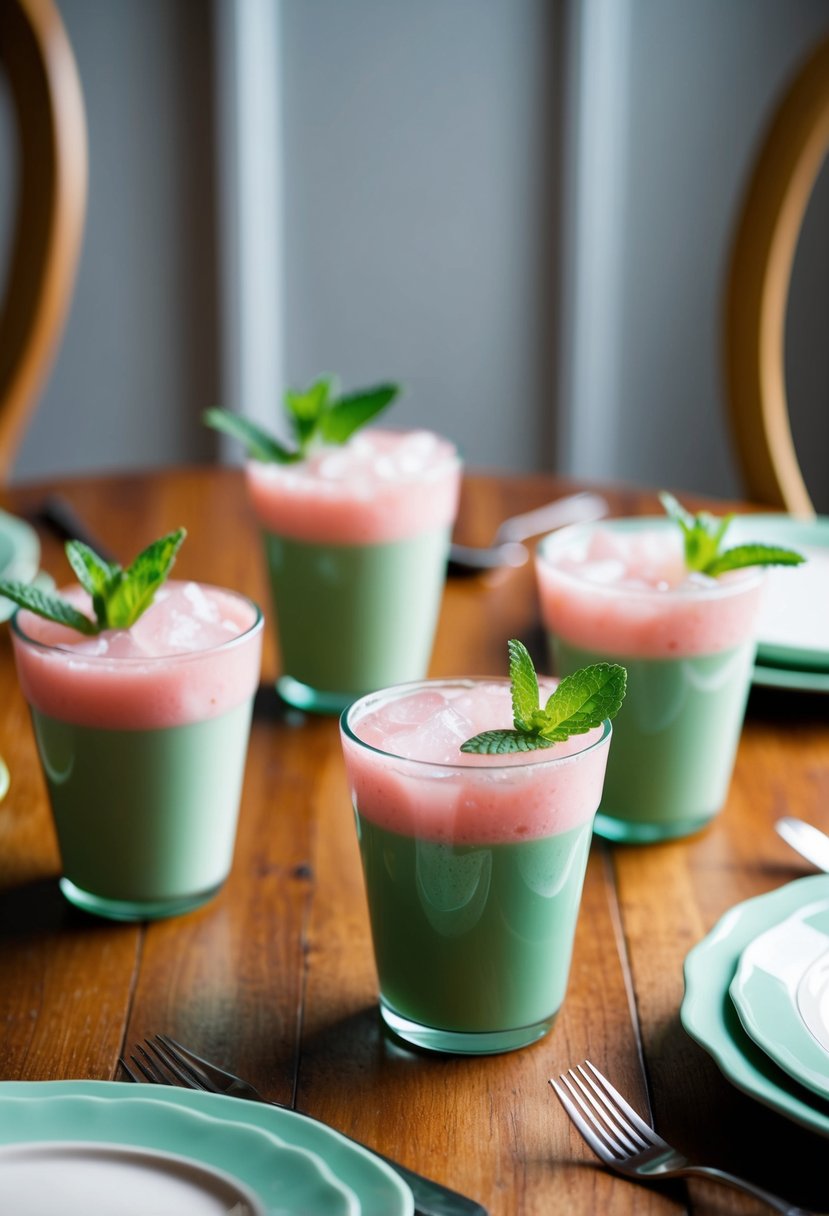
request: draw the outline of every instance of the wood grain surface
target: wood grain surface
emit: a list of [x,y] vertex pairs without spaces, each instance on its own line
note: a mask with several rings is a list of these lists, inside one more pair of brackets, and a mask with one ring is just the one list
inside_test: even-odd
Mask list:
[[[731,1168],[815,1211],[829,1211],[828,1143],[738,1092],[679,1026],[683,957],[730,906],[810,872],[774,833],[773,823],[782,813],[798,815],[829,829],[829,700],[823,695],[753,690],[727,806],[707,831],[686,840],[643,847],[616,847],[593,841],[567,999],[550,1036],[523,1051],[487,1058],[438,1057],[409,1051],[382,1031],[360,868],[336,721],[287,710],[272,691],[279,658],[269,635],[254,718],[233,871],[214,901],[187,916],[138,926],[110,924],[74,911],[57,891],[59,860],[26,708],[16,682],[7,626],[0,629],[0,751],[11,769],[12,786],[0,809],[0,1079],[116,1078],[119,1053],[151,1033],[170,1033],[256,1082],[269,1096],[307,1112],[484,1203],[493,1216],[753,1213],[764,1209],[722,1187],[670,1184],[651,1189],[607,1174],[573,1131],[546,1079],[589,1056],[673,1142],[701,1160]],[[190,530],[176,574],[236,587],[268,606],[259,542],[237,469],[186,469],[30,486],[7,492],[0,505],[22,516],[34,515],[47,492],[60,491],[95,533],[125,561],[156,535],[182,524]],[[430,674],[506,674],[506,639],[522,637],[547,671],[531,566],[510,573],[448,581]],[[468,475],[456,537],[467,543],[486,543],[502,518],[577,488],[564,480]],[[604,489],[614,515],[657,511],[656,495],[622,486]],[[44,567],[61,583],[69,576],[60,543],[41,530]]]

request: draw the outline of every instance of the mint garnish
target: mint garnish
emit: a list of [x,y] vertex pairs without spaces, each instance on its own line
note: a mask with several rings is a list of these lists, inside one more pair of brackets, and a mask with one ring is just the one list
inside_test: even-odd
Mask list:
[[514,730],[501,729],[482,732],[462,744],[460,750],[465,753],[499,755],[547,748],[576,734],[583,733],[601,725],[606,718],[613,718],[621,707],[626,691],[626,670],[618,664],[600,663],[585,667],[562,679],[542,709],[537,677],[532,660],[525,646],[517,639],[508,642]]
[[152,603],[155,593],[168,576],[179,548],[186,535],[185,529],[181,528],[151,543],[140,553],[126,570],[118,564],[105,561],[87,545],[77,540],[67,542],[65,549],[68,560],[79,581],[91,598],[95,619],[91,619],[66,600],[29,584],[0,580],[0,595],[36,614],[89,636],[96,635],[106,629],[128,629]]
[[718,518],[705,511],[693,515],[684,508],[673,495],[663,491],[659,498],[667,514],[683,531],[685,560],[688,570],[716,577],[728,571],[754,566],[783,565],[795,566],[806,560],[803,555],[791,549],[759,543],[747,543],[723,550],[721,546],[726,532],[735,516],[731,514]]
[[296,445],[294,449],[287,447],[258,425],[231,411],[215,408],[207,410],[202,417],[205,424],[230,435],[245,444],[249,457],[267,463],[290,463],[305,459],[313,449],[324,444],[341,445],[360,428],[387,408],[398,395],[400,388],[395,384],[383,384],[345,395],[339,395],[334,377],[322,377],[304,391],[287,389],[283,401]]

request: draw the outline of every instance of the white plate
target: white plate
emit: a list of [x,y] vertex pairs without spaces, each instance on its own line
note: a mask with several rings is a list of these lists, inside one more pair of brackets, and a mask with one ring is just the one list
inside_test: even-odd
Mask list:
[[819,517],[812,521],[798,520],[786,515],[741,515],[733,520],[726,534],[724,547],[754,541],[796,549],[808,559],[798,567],[769,567],[759,626],[758,660],[760,664],[786,669],[829,672],[829,517]]
[[[269,1216],[413,1216],[412,1195],[399,1176],[373,1154],[321,1124],[285,1109],[228,1097],[159,1086],[149,1092],[131,1083],[67,1081],[59,1082],[0,1082],[0,1144],[40,1143],[71,1140],[169,1152],[225,1172],[244,1187],[248,1187]],[[135,1216],[147,1216],[147,1209],[138,1207]]]
[[131,1216],[139,1212],[161,1216],[265,1216],[265,1209],[251,1191],[226,1174],[173,1154],[105,1144],[89,1144],[81,1142],[24,1144],[0,1148],[0,1191],[4,1210],[17,1216],[44,1216],[44,1198],[59,1196],[60,1216],[84,1216],[103,1211],[109,1216]]
[[759,935],[743,952],[729,991],[743,1026],[754,1041],[785,1071],[822,1097],[829,1098],[829,898],[800,909]]

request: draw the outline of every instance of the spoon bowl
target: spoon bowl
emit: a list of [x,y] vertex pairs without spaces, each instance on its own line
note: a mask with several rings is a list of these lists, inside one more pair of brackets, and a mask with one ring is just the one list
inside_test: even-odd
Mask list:
[[470,575],[500,568],[517,568],[525,564],[529,557],[529,551],[522,541],[572,523],[592,522],[606,515],[609,509],[606,500],[599,495],[588,491],[584,491],[562,497],[534,510],[509,518],[500,525],[490,546],[482,547],[451,544],[447,573],[456,576]]

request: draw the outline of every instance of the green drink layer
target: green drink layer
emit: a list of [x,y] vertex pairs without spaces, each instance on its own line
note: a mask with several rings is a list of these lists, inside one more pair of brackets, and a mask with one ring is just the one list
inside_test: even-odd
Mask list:
[[424,1026],[467,1033],[490,1033],[531,1026],[553,1018],[564,1000],[584,873],[591,835],[591,822],[552,837],[522,842],[491,845],[453,845],[410,837],[383,829],[358,814],[357,823],[382,1000],[399,1016]]
[[[598,833],[622,840],[653,840],[681,835],[701,827],[721,809],[726,799],[745,709],[756,645],[753,640],[714,655],[698,655],[674,659],[631,659],[615,654],[612,660],[623,664],[629,673],[624,707],[614,722],[614,734],[596,826]],[[556,673],[563,676],[587,664],[608,660],[608,655],[573,647],[552,634],[549,639]]]
[[64,723],[32,709],[33,722],[56,825],[65,878],[81,895],[73,901],[106,914],[107,901],[134,906],[134,913],[162,914],[159,909],[179,910],[178,904],[194,906],[215,891],[226,878],[231,865],[253,699],[219,717],[202,722],[153,730],[107,730]]
[[399,541],[366,545],[329,545],[293,540],[267,533],[263,534],[284,674],[311,690],[339,695],[340,707],[367,691],[423,677],[428,668],[444,583],[450,530],[442,530]]

